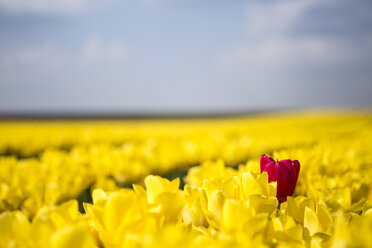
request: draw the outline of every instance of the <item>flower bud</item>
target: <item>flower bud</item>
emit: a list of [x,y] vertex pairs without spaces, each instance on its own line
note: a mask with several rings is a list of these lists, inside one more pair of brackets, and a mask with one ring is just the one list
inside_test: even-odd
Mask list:
[[261,172],[262,174],[265,170],[268,174],[268,178],[269,182],[277,181],[277,197],[280,203],[286,201],[287,196],[292,196],[294,192],[296,185],[300,169],[300,164],[298,160],[293,161],[289,159],[285,160],[277,161],[263,154],[260,162]]

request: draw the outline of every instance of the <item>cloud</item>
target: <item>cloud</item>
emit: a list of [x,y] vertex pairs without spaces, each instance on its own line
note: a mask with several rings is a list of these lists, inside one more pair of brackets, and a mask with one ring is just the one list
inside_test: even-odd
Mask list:
[[[72,15],[77,15],[83,12],[88,9],[97,8],[101,8],[104,6],[109,6],[115,3],[119,2],[116,0],[0,0],[0,11],[2,11],[13,14],[26,14],[30,13],[35,14],[49,14]],[[174,2],[178,2],[187,1],[189,0],[136,0],[143,4],[160,4]]]
[[145,4],[161,4],[175,2],[181,2],[190,1],[188,0],[138,0],[141,2]]
[[267,2],[259,1],[260,2],[254,1],[247,5],[246,12],[246,30],[249,35],[262,35],[266,34],[275,35],[279,35],[290,28],[296,20],[296,19],[300,18],[303,13],[310,8],[316,5],[321,1],[317,0],[305,0],[301,1],[291,0],[285,0],[281,1],[271,1]]
[[3,65],[22,66],[39,65],[44,64],[50,67],[56,68],[71,62],[83,64],[118,62],[127,61],[129,52],[124,42],[120,41],[104,41],[97,36],[93,36],[86,39],[81,46],[76,52],[72,52],[54,43],[48,42],[44,44],[24,47],[15,47],[12,49],[6,49],[9,51],[3,51],[0,56],[0,64]]
[[275,66],[281,67],[286,66],[298,66],[306,64],[316,66],[321,66],[347,64],[351,64],[356,62],[370,59],[372,55],[372,35],[358,46],[351,40],[340,40],[336,38],[328,37],[317,37],[295,38],[281,37],[268,40],[255,44],[241,44],[226,52],[220,58],[218,63],[222,66],[229,66],[233,67],[237,64],[247,64],[266,67]]
[[[227,51],[222,53],[218,61],[219,66],[234,68],[253,66],[264,68],[266,72],[273,68],[322,67],[326,66],[335,67],[343,65],[349,65],[371,60],[372,56],[372,32],[361,32],[351,35],[350,25],[359,27],[365,25],[366,20],[372,21],[372,18],[365,15],[365,4],[350,3],[342,0],[336,1],[306,0],[302,1],[290,0],[281,0],[283,1],[255,2],[247,3],[244,31],[247,37],[247,41],[236,45]],[[328,26],[328,32],[298,32],[307,28],[309,17],[311,20],[311,24],[316,26],[316,30],[326,22]],[[354,10],[355,16],[348,16],[348,22],[340,22],[341,9]],[[327,13],[326,17],[318,22],[315,10]],[[331,11],[335,6],[340,11],[336,13]],[[336,32],[340,29],[344,32]]]
[[41,14],[53,14],[74,15],[79,14],[83,11],[92,7],[102,7],[102,4],[105,5],[111,4],[114,0],[58,0],[0,0],[0,11],[4,11],[9,13],[18,14],[30,13]]
[[0,57],[0,65],[3,67],[16,67],[20,68],[33,66],[38,65],[44,68],[57,68],[61,66],[67,60],[63,52],[58,50],[58,49],[54,44],[50,43],[46,43],[41,45],[31,46],[9,50],[7,52],[3,52]]
[[[104,5],[109,5],[113,3],[119,1],[113,0],[0,0],[0,11],[4,11],[15,14],[31,13],[42,14],[40,13],[55,14],[62,14],[73,15],[78,14],[92,6],[98,7],[102,7]],[[190,0],[136,0],[143,4],[164,4],[174,2],[186,2]]]
[[120,41],[103,42],[99,37],[93,36],[87,39],[84,44],[82,48],[81,58],[84,63],[96,63],[100,61],[124,61],[128,59],[129,53],[127,48],[124,43]]
[[72,76],[81,74],[88,75],[92,72],[97,73],[106,73],[116,66],[121,66],[127,64],[129,57],[129,52],[124,42],[120,41],[105,41],[96,36],[86,39],[77,50],[70,50],[58,44],[50,42],[38,45],[31,45],[23,47],[17,47],[9,48],[5,51],[0,51],[0,72],[3,82],[10,82],[37,81],[42,79],[48,81],[60,75],[64,77],[68,75]]
[[79,12],[82,8],[87,2],[86,0],[0,0],[0,9],[13,13],[28,13],[26,12],[37,13],[52,12],[73,14]]

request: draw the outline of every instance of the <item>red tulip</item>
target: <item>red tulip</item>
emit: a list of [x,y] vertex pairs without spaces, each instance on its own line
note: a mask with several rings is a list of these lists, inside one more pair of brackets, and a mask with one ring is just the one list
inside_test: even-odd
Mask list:
[[296,185],[300,169],[300,164],[298,160],[293,161],[289,159],[285,160],[277,161],[263,154],[260,162],[261,172],[262,174],[265,170],[268,174],[268,178],[269,182],[277,181],[277,197],[280,203],[286,201],[287,196],[292,196],[294,192]]

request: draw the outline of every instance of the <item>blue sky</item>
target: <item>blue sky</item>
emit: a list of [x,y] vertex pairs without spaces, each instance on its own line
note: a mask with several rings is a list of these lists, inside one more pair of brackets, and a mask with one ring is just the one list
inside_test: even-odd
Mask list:
[[271,108],[336,106],[372,106],[372,14],[372,2],[365,0],[282,0],[278,1],[167,0],[0,0],[0,111],[12,112],[23,111],[121,111],[125,112],[158,111],[234,111]]

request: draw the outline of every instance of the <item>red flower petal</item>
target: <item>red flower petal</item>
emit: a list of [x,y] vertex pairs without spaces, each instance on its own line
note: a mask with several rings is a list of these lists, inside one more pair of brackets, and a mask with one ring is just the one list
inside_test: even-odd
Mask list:
[[278,163],[278,172],[277,191],[277,197],[280,202],[285,201],[287,196],[289,195],[293,195],[294,188],[293,185],[293,174],[291,168],[287,166],[284,163],[280,162],[276,162]]
[[276,162],[274,161],[264,166],[263,171],[261,168],[262,172],[265,171],[268,173],[268,177],[269,183],[275,181],[279,180],[278,179],[278,173],[277,171],[278,167],[276,166]]
[[261,173],[263,172],[266,165],[272,162],[274,162],[274,159],[271,158],[264,154],[264,155],[261,156],[260,165],[261,169]]

